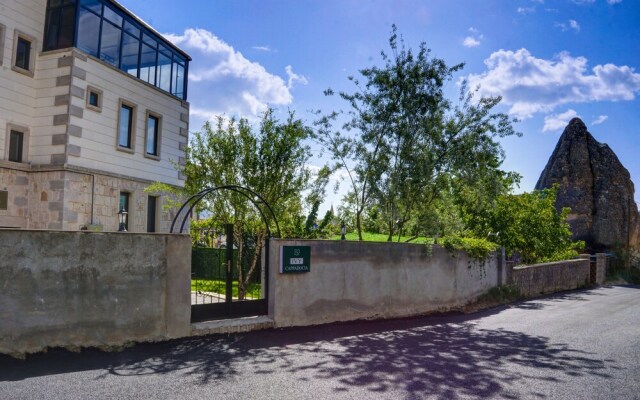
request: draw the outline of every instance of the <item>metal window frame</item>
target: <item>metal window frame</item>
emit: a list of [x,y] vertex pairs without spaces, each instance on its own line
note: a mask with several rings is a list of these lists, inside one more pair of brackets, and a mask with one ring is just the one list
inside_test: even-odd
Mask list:
[[[115,67],[122,71],[127,72],[122,69],[122,60],[123,40],[125,34],[138,39],[138,58],[136,75],[129,74],[150,84],[162,91],[180,99],[186,101],[188,92],[188,74],[189,62],[192,60],[190,56],[157,33],[149,26],[140,21],[132,15],[120,5],[110,0],[97,0],[101,6],[99,15],[83,5],[81,0],[77,0],[76,5],[76,19],[74,33],[74,47],[78,42],[78,37],[79,31],[78,27],[80,12],[83,10],[90,12],[100,18],[100,25],[98,31],[98,51],[97,58],[102,60],[102,33],[105,20],[114,27],[120,29],[121,33],[118,51],[118,62]],[[152,84],[140,78],[142,51],[142,47],[143,43],[155,49],[155,56],[154,83]],[[159,46],[161,43],[170,53],[170,70],[169,89],[168,91],[161,88],[158,81],[159,70],[158,61],[160,51]],[[179,90],[174,87],[173,72],[175,63],[181,64],[184,68],[184,77],[181,91],[182,95],[178,97]],[[104,18],[104,10],[106,6],[123,18],[120,26]],[[139,30],[139,37],[125,30],[124,26],[127,22]],[[155,41],[155,48],[142,40],[145,34]]]

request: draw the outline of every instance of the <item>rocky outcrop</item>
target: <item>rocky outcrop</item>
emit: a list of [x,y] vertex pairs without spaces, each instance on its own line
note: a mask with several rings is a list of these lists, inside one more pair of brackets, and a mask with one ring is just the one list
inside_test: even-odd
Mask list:
[[536,189],[548,188],[557,182],[560,186],[556,203],[556,208],[568,207],[572,209],[568,219],[575,240],[584,240],[591,251],[605,251],[616,247],[629,245],[640,246],[640,218],[634,196],[634,186],[628,171],[620,162],[608,145],[600,143],[588,132],[584,123],[579,118],[573,118],[565,129],[558,142],[554,151],[536,184]]

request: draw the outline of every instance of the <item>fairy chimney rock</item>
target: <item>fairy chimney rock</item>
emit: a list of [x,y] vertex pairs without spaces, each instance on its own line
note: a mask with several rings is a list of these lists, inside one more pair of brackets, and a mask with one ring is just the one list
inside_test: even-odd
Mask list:
[[559,189],[556,205],[558,209],[565,207],[572,208],[568,220],[575,240],[585,240],[588,249],[595,251],[605,251],[620,246],[632,245],[636,246],[640,244],[640,219],[634,197],[634,186],[628,171],[620,162],[615,154],[607,144],[599,143],[588,131],[584,123],[578,118],[573,118],[566,127],[536,185],[536,189],[548,188],[558,183]]

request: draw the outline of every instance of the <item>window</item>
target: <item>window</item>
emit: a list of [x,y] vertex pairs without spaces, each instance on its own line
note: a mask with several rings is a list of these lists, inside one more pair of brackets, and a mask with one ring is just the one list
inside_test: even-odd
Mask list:
[[33,77],[34,63],[34,47],[35,39],[15,29],[14,40],[14,49],[12,66],[12,70]]
[[44,51],[72,47],[73,45],[75,30],[76,4],[76,0],[49,0],[45,18],[45,32],[43,48]]
[[147,232],[156,232],[156,223],[157,201],[158,197],[152,196],[148,196],[147,215]]
[[130,193],[126,192],[120,192],[119,198],[119,202],[118,213],[122,210],[126,210],[128,214],[125,223],[125,228],[128,232],[129,230],[129,222],[132,216],[131,211],[129,206],[130,202],[129,203],[130,197]]
[[4,51],[5,35],[6,29],[4,25],[0,24],[0,66],[3,65]]
[[160,148],[161,130],[161,116],[148,112],[147,115],[146,134],[145,153],[145,157],[159,159],[160,154],[159,152]]
[[8,208],[8,191],[4,190],[3,190],[1,191],[0,192],[0,211],[6,211]]
[[4,159],[14,162],[22,163],[27,162],[28,158],[29,136],[29,130],[25,127],[19,126],[9,123],[6,128],[5,144],[6,144],[5,148]]
[[16,57],[15,66],[27,70],[29,69],[29,63],[31,48],[31,42],[19,36],[17,43],[16,52]]
[[127,73],[185,100],[186,96],[189,57],[128,13],[117,7],[109,0],[48,0],[45,18],[44,51],[75,46],[93,56],[98,58]]
[[23,162],[23,154],[24,134],[21,132],[12,130],[10,131],[9,150],[9,158],[8,156],[9,161],[18,162]]
[[86,95],[86,102],[87,108],[101,113],[102,107],[102,94],[103,94],[102,90],[96,88],[88,85]]
[[133,153],[134,149],[135,125],[135,106],[131,104],[121,101],[120,104],[118,119],[117,148],[121,150],[128,151]]

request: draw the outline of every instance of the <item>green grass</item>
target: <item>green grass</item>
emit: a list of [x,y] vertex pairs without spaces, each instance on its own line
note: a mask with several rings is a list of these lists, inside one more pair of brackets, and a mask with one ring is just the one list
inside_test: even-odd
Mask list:
[[[198,291],[218,293],[224,295],[226,291],[226,282],[222,280],[204,279],[191,279],[191,291]],[[261,290],[261,285],[257,283],[249,283],[248,287],[248,291],[246,295],[247,298],[260,298]],[[237,281],[233,281],[232,286],[232,297],[237,298],[238,296],[238,285]]]
[[[363,241],[380,242],[387,242],[388,235],[375,233],[363,232],[362,235],[363,237]],[[432,238],[419,237],[409,243],[425,244],[427,242],[432,243]],[[350,232],[345,235],[346,240],[355,241],[359,240],[358,237],[357,232]],[[406,242],[412,236],[401,236],[400,241],[402,243]],[[334,235],[331,239],[336,240],[340,240],[342,235]],[[393,242],[397,242],[399,240],[396,234],[393,238]]]

